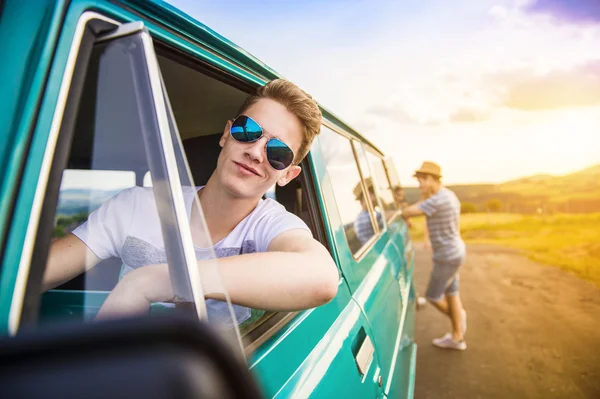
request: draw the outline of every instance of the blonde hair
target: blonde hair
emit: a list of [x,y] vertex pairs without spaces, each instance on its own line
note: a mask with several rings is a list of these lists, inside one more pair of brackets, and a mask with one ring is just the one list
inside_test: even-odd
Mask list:
[[303,128],[303,136],[301,144],[294,158],[294,164],[298,164],[307,154],[314,139],[320,132],[322,121],[322,114],[317,104],[310,95],[305,92],[293,83],[284,79],[275,79],[258,88],[255,94],[248,97],[240,109],[238,115],[244,112],[259,100],[264,98],[276,101],[282,105],[299,119]]

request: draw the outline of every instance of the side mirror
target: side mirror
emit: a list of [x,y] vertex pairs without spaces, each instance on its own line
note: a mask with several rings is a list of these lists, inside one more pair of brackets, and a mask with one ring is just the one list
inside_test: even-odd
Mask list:
[[247,367],[207,324],[179,315],[162,315],[135,319],[123,319],[94,323],[45,326],[43,330],[24,332],[13,338],[5,338],[0,341],[0,382],[3,397],[36,398],[105,398],[109,397],[158,398],[205,398],[258,399],[262,396]]

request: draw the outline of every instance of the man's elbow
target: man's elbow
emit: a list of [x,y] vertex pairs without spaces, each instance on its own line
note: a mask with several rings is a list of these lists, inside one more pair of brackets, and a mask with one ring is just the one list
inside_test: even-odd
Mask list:
[[333,262],[331,262],[331,265],[315,285],[313,293],[313,298],[317,306],[323,305],[333,300],[337,294],[339,283],[339,274]]

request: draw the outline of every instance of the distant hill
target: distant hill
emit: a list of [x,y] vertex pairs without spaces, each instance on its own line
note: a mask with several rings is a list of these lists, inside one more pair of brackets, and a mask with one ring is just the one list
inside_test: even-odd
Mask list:
[[[525,177],[497,184],[451,185],[447,187],[454,191],[463,204],[468,203],[474,205],[477,210],[486,210],[490,201],[495,200],[500,202],[502,211],[524,213],[545,212],[549,213],[558,212],[579,213],[600,211],[600,163],[573,173],[561,176],[556,176],[541,174]],[[406,187],[405,192],[408,201],[412,203],[419,199],[419,192],[417,187]]]
[[77,189],[67,189],[60,192],[58,204],[57,215],[70,216],[83,213],[88,214],[97,208],[106,200],[112,197],[122,190],[99,190]]

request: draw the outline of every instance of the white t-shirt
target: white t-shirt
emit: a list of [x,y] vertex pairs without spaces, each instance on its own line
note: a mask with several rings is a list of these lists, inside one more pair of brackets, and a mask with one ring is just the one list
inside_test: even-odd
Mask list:
[[[167,263],[166,255],[159,217],[152,188],[133,187],[125,190],[103,203],[99,208],[90,214],[86,222],[73,231],[100,259],[115,257],[121,258],[123,265],[122,276],[134,269],[147,265]],[[266,252],[270,241],[283,232],[293,229],[301,229],[310,230],[300,218],[289,212],[279,203],[271,199],[261,199],[255,209],[247,216],[223,239],[212,246],[217,258],[257,252]],[[206,299],[209,318],[228,318],[229,314],[226,303],[218,300]],[[202,187],[188,187],[183,189],[188,219],[190,218],[193,201],[197,193]],[[250,308],[233,305],[238,324],[250,318]],[[210,248],[195,247],[196,257],[199,260],[212,258]]]

